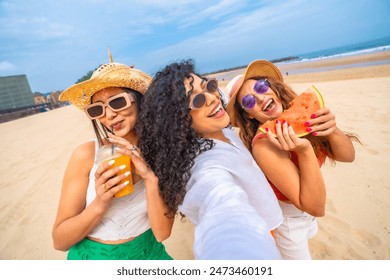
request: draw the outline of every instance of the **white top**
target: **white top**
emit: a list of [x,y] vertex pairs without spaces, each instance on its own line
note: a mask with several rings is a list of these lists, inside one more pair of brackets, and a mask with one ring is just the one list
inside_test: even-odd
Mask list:
[[[110,241],[135,237],[143,233],[150,228],[147,211],[145,188],[143,180],[141,180],[134,185],[134,193],[118,198],[113,198],[112,203],[96,227],[92,230],[88,236]],[[94,200],[96,196],[94,175],[97,168],[97,164],[94,164],[89,177],[89,183],[87,192],[86,203],[88,205]],[[96,142],[95,157],[98,146]]]
[[230,129],[223,129],[224,134],[229,140],[231,144],[214,139],[215,145],[211,150],[202,153],[196,157],[191,177],[187,186],[187,193],[179,210],[188,217],[195,226],[194,254],[196,259],[279,259],[280,256],[270,232],[282,223],[282,213],[275,195],[261,170],[238,136],[236,132]]

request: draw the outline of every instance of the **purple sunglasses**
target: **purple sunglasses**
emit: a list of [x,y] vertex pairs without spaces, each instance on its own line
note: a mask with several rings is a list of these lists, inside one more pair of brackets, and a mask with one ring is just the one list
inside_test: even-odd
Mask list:
[[[261,79],[257,81],[256,82],[253,88],[253,89],[256,94],[263,94],[267,92],[270,86],[269,82],[265,79]],[[256,103],[256,99],[254,95],[252,94],[246,94],[242,100],[242,108],[248,109],[252,109],[255,105]]]

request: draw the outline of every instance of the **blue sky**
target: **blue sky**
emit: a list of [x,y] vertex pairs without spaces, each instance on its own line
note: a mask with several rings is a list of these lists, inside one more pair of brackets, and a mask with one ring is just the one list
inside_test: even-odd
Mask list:
[[274,0],[245,1],[241,0],[181,0],[64,0],[60,1],[46,0],[0,0],[0,76],[26,74],[33,92],[38,91],[44,93],[67,88],[89,71],[108,61],[107,48],[111,49],[114,61],[132,65],[152,75],[166,64],[179,59],[193,58],[199,72],[209,72],[247,64],[254,59],[273,59],[372,40],[390,35],[390,1],[386,0],[288,0],[284,1]]

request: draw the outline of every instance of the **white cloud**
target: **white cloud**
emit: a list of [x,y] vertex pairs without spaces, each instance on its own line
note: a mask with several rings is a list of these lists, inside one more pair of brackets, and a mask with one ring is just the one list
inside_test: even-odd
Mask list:
[[[170,0],[69,0],[63,1],[41,0],[0,0],[0,61],[4,61],[0,69],[16,68],[11,64],[4,64],[10,61],[17,66],[17,71],[27,74],[32,86],[39,90],[46,88],[58,89],[79,78],[84,74],[98,65],[107,61],[107,46],[113,51],[114,60],[125,63],[137,65],[146,71],[152,72],[165,63],[181,58],[192,58],[206,71],[212,71],[222,67],[231,67],[245,64],[256,58],[271,59],[313,51],[317,48],[326,49],[332,42],[334,45],[349,41],[351,37],[375,36],[374,31],[386,33],[384,26],[388,26],[388,17],[383,16],[384,4],[366,5],[369,0],[358,0],[353,2],[330,0],[313,4],[307,0],[259,0],[255,1],[243,0],[188,0],[184,1]],[[367,18],[365,14],[379,15],[376,26],[371,32],[367,21],[373,22],[376,17]]]
[[59,38],[63,38],[69,35],[73,30],[72,26],[55,21],[55,20],[43,17],[33,17],[29,18],[14,18],[7,22],[7,30],[8,36],[15,37],[29,36],[26,40],[34,39],[35,40],[43,40]]
[[183,28],[199,24],[200,23],[211,19],[216,20],[221,19],[222,22],[226,16],[236,11],[245,6],[245,1],[237,0],[223,0],[213,5],[209,3],[203,6],[198,6],[198,10],[194,11],[193,6],[189,6],[187,13],[184,17],[177,17],[180,24],[180,28]]
[[4,61],[0,62],[0,72],[4,72],[16,70],[16,66],[11,63],[7,61]]

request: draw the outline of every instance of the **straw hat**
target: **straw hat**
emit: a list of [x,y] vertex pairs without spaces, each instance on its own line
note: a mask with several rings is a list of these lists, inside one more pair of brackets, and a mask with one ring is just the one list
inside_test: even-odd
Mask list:
[[100,66],[97,70],[94,71],[90,79],[73,85],[62,92],[58,99],[61,101],[68,101],[80,109],[81,109],[90,104],[92,95],[105,88],[112,87],[121,87],[133,89],[143,94],[145,93],[152,79],[149,75],[139,70],[120,63],[109,63]]
[[228,93],[229,98],[230,100],[230,98],[235,91],[236,93],[237,87],[240,83],[240,81],[238,81],[240,78],[241,80],[244,75],[242,74],[240,74],[236,76],[226,85],[226,89]]
[[229,87],[228,92],[230,98],[229,102],[227,106],[227,111],[230,117],[231,125],[233,126],[237,126],[235,110],[234,109],[234,105],[236,101],[237,95],[245,81],[257,77],[272,77],[277,79],[283,82],[283,77],[279,69],[275,65],[270,62],[266,60],[257,60],[250,63],[247,67],[244,75],[239,75],[232,79],[232,83]]

